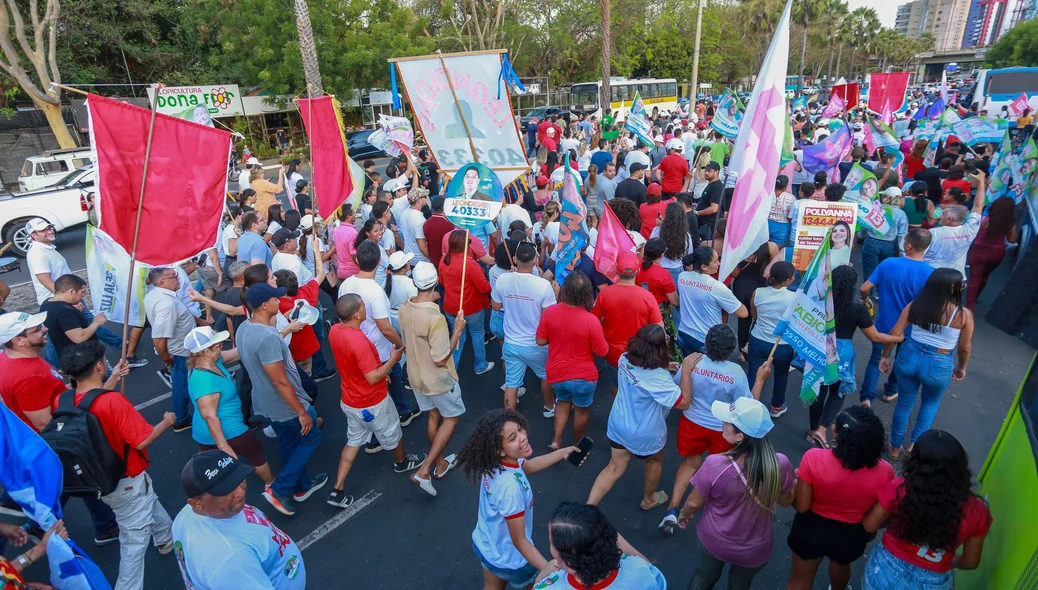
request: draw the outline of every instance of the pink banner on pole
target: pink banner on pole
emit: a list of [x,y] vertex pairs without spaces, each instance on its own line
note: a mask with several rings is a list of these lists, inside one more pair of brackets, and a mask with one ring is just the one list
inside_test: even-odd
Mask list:
[[868,97],[868,103],[873,110],[888,103],[892,112],[900,110],[903,105],[909,81],[910,74],[905,72],[896,72],[892,73],[876,73],[870,74],[870,83]]

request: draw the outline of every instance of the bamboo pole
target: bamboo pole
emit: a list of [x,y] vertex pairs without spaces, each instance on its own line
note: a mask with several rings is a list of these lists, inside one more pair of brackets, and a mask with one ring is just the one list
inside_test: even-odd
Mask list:
[[772,348],[767,358],[766,363],[772,360],[777,348],[781,341],[781,337],[776,337],[775,343],[774,343]]
[[437,51],[437,56],[440,62],[448,83],[450,89],[460,118],[466,133],[472,155],[474,161],[478,163],[479,159],[468,125],[463,113],[454,87],[452,78],[441,53]]
[[470,236],[470,232],[469,229],[465,229],[465,242],[463,252],[462,272],[459,299],[459,313],[464,317],[463,305],[467,262],[468,248]]

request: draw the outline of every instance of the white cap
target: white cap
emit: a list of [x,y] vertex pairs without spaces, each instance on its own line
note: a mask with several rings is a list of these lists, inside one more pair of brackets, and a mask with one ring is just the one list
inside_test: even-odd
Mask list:
[[731,423],[743,433],[750,437],[759,439],[764,437],[773,427],[773,422],[764,404],[750,397],[740,397],[730,404],[719,400],[713,402],[711,409],[713,416],[723,422]]
[[401,269],[413,259],[414,254],[399,250],[390,255],[388,265],[391,270],[395,271]]
[[184,345],[191,353],[196,354],[218,343],[221,343],[229,338],[229,331],[224,331],[216,332],[209,326],[200,326],[191,330],[185,339]]
[[666,143],[666,149],[673,150],[679,153],[682,153],[684,148],[684,144],[681,140],[676,138],[673,138]]
[[659,143],[664,143],[664,140],[662,135],[657,133],[653,139],[654,142]]
[[881,194],[894,197],[902,197],[903,193],[901,189],[897,187],[890,187],[881,192]]
[[43,324],[47,316],[47,312],[42,312],[34,314],[30,314],[22,312],[10,312],[0,315],[0,345],[5,344],[27,330]]
[[546,130],[546,134],[549,135],[553,135],[556,133],[554,127],[548,127]]
[[429,262],[425,261],[421,261],[412,269],[412,279],[414,283],[419,290],[428,290],[434,287],[438,282],[438,275],[435,267]]
[[25,231],[29,233],[37,232],[46,230],[48,227],[52,227],[52,224],[40,217],[30,219],[25,225]]
[[[319,314],[318,310],[303,299],[296,299],[293,304],[293,309],[287,313],[288,320],[297,320],[307,325],[313,326],[319,319]],[[298,316],[294,318],[293,317],[298,309]]]
[[401,176],[396,178],[391,179],[384,183],[383,188],[386,191],[392,194],[396,191],[407,187],[407,179]]
[[260,161],[255,157],[251,157],[246,160],[246,166],[256,166],[260,165]]
[[310,229],[314,224],[314,217],[311,213],[303,216],[300,220],[300,227],[303,229]]

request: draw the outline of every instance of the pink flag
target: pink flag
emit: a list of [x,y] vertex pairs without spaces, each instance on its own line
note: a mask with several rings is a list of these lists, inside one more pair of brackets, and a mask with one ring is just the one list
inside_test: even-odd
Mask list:
[[894,121],[894,117],[891,110],[891,106],[889,101],[884,103],[883,110],[880,117],[880,121],[888,126],[892,126]]
[[893,72],[889,73],[873,73],[869,75],[868,104],[873,105],[882,105],[889,102],[892,111],[898,111],[903,105],[910,76],[909,72]]
[[864,134],[863,146],[866,150],[869,157],[875,152],[876,148],[875,140],[873,136],[871,125],[866,123],[863,130]]
[[774,199],[774,187],[780,163],[786,124],[785,85],[789,47],[789,22],[792,0],[788,0],[754,86],[730,160],[730,169],[738,178],[733,192],[719,274],[719,280],[724,281],[739,263],[747,258],[762,244],[769,240],[767,219]]
[[615,215],[607,202],[604,207],[603,216],[600,221],[594,255],[594,264],[596,269],[610,280],[615,282],[619,279],[616,269],[616,258],[619,252],[635,249],[635,243],[622,224]]
[[846,103],[840,96],[833,94],[830,98],[830,100],[824,110],[822,111],[821,116],[827,118],[833,118],[839,115],[844,110]]
[[1025,109],[1029,108],[1027,95],[1023,93],[1009,105],[1013,113],[1018,116],[1022,115]]

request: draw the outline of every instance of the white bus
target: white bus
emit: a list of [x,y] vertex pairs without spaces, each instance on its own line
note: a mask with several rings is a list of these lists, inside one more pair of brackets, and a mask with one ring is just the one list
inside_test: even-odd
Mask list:
[[[677,111],[677,84],[675,79],[671,78],[664,79],[646,78],[637,79],[611,78],[610,82],[611,92],[611,109],[618,121],[623,121],[633,102],[636,92],[640,94],[649,115],[654,116],[660,113],[668,114]],[[600,103],[601,81],[596,82],[573,84],[571,88],[571,111],[575,113],[584,113],[595,116],[599,121],[603,115]]]
[[1016,67],[1012,68],[985,70],[980,70],[977,75],[976,89],[973,98],[973,103],[978,106],[978,110],[987,109],[990,116],[998,116],[1003,106],[1006,106],[1018,99],[1021,94],[1027,95],[1029,105],[1032,110],[1038,109],[1038,68],[1032,67]]

